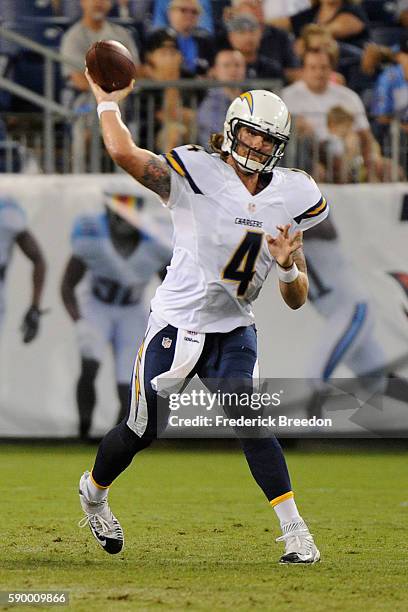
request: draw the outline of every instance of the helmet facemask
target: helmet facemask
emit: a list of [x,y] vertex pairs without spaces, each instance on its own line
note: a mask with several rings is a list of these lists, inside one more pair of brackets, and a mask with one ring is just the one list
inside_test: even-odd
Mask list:
[[[227,132],[227,136],[230,141],[230,153],[242,170],[249,174],[256,173],[271,173],[276,164],[281,160],[284,154],[284,150],[289,139],[288,137],[282,134],[273,133],[267,129],[263,129],[259,126],[251,122],[235,118],[229,123],[229,129]],[[241,127],[246,127],[263,135],[269,136],[273,141],[273,147],[270,153],[264,153],[250,146],[238,138],[238,134]],[[242,147],[247,150],[246,155],[240,155],[237,151],[238,147]],[[259,159],[250,159],[251,153],[255,154]]]

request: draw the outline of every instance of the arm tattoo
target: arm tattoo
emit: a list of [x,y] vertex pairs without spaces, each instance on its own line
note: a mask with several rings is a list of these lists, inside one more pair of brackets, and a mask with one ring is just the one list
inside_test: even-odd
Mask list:
[[145,164],[143,170],[143,175],[140,180],[143,185],[158,194],[162,199],[166,200],[169,198],[171,181],[170,176],[170,170],[163,161],[162,163],[159,159],[151,157]]
[[307,274],[307,270],[306,261],[302,247],[299,247],[293,254],[293,258],[300,272]]

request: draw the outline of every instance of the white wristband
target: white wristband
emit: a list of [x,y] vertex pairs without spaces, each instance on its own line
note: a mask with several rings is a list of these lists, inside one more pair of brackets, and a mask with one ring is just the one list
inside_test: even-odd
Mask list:
[[116,102],[112,101],[102,101],[104,102],[100,102],[97,106],[97,111],[99,119],[101,118],[101,114],[105,111],[114,111],[116,112],[121,116],[119,105]]
[[287,270],[279,266],[278,262],[277,265],[277,271],[279,280],[280,280],[285,283],[290,283],[297,279],[299,275],[299,271],[297,266],[295,262],[294,262],[292,266]]

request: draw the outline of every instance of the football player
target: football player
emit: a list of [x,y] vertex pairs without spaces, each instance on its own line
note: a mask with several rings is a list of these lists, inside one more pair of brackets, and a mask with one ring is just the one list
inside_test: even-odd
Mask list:
[[[144,296],[145,288],[156,273],[163,278],[172,253],[169,248],[136,226],[138,219],[137,209],[141,208],[143,200],[132,193],[108,191],[104,194],[105,212],[91,215],[80,216],[75,220],[72,233],[72,255],[67,264],[63,278],[61,291],[65,307],[75,324],[77,339],[81,357],[81,370],[76,393],[79,416],[79,438],[86,440],[89,436],[96,399],[95,380],[107,343],[111,344],[114,353],[118,396],[120,404],[118,423],[123,419],[127,411],[129,396],[129,385],[135,349],[140,344],[148,317],[148,309]],[[77,299],[75,289],[87,272],[88,290]]]
[[309,283],[309,299],[314,307],[326,321],[324,331],[319,334],[319,341],[308,362],[307,378],[311,381],[314,391],[307,408],[308,416],[321,416],[322,407],[326,398],[325,385],[330,379],[339,365],[343,362],[358,377],[363,387],[373,394],[381,393],[402,401],[408,397],[408,384],[392,373],[386,373],[386,358],[383,348],[374,335],[375,317],[370,297],[357,278],[351,262],[344,255],[335,225],[331,219],[327,219],[305,235],[304,250],[307,260]]
[[46,273],[46,264],[40,247],[34,236],[27,228],[27,221],[25,213],[15,200],[9,197],[0,196],[0,331],[5,309],[5,284],[7,269],[10,262],[14,245],[17,244],[21,251],[33,263],[32,286],[32,296],[31,303],[24,316],[21,327],[23,343],[29,343],[38,335],[41,314],[40,305]]
[[[276,268],[281,296],[290,308],[297,309],[305,303],[308,290],[307,272],[302,249],[302,231],[318,223],[328,215],[328,206],[314,181],[303,173],[275,167],[283,155],[290,133],[290,116],[286,106],[278,96],[266,90],[248,91],[237,97],[227,111],[223,133],[212,137],[213,155],[196,146],[181,146],[162,157],[137,147],[121,119],[117,103],[130,93],[132,87],[108,95],[87,76],[97,101],[105,145],[111,157],[134,178],[159,195],[163,204],[170,210],[174,227],[174,252],[167,275],[151,303],[151,313],[146,333],[135,362],[130,407],[126,418],[102,440],[91,474],[85,471],[80,480],[80,501],[85,515],[80,525],[88,524],[94,536],[107,553],[118,553],[123,547],[123,530],[108,506],[107,496],[111,483],[131,462],[135,454],[150,445],[157,436],[157,397],[158,377],[183,379],[194,374],[219,381],[218,390],[231,389],[231,381],[237,379],[251,391],[257,365],[256,333],[251,305],[272,267]],[[285,550],[280,562],[300,564],[318,562],[320,554],[295,502],[286,464],[280,445],[273,437],[239,438],[251,473],[274,509],[280,522]]]

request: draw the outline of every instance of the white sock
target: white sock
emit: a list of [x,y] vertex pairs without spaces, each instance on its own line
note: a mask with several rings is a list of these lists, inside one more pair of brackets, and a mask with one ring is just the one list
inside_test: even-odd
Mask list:
[[108,494],[109,488],[101,488],[96,485],[90,475],[85,481],[86,485],[86,489],[85,494],[89,501],[96,502],[101,502],[105,500]]
[[298,511],[295,501],[293,497],[292,497],[281,502],[274,506],[274,509],[280,522],[281,526],[285,523],[297,521],[302,520]]

